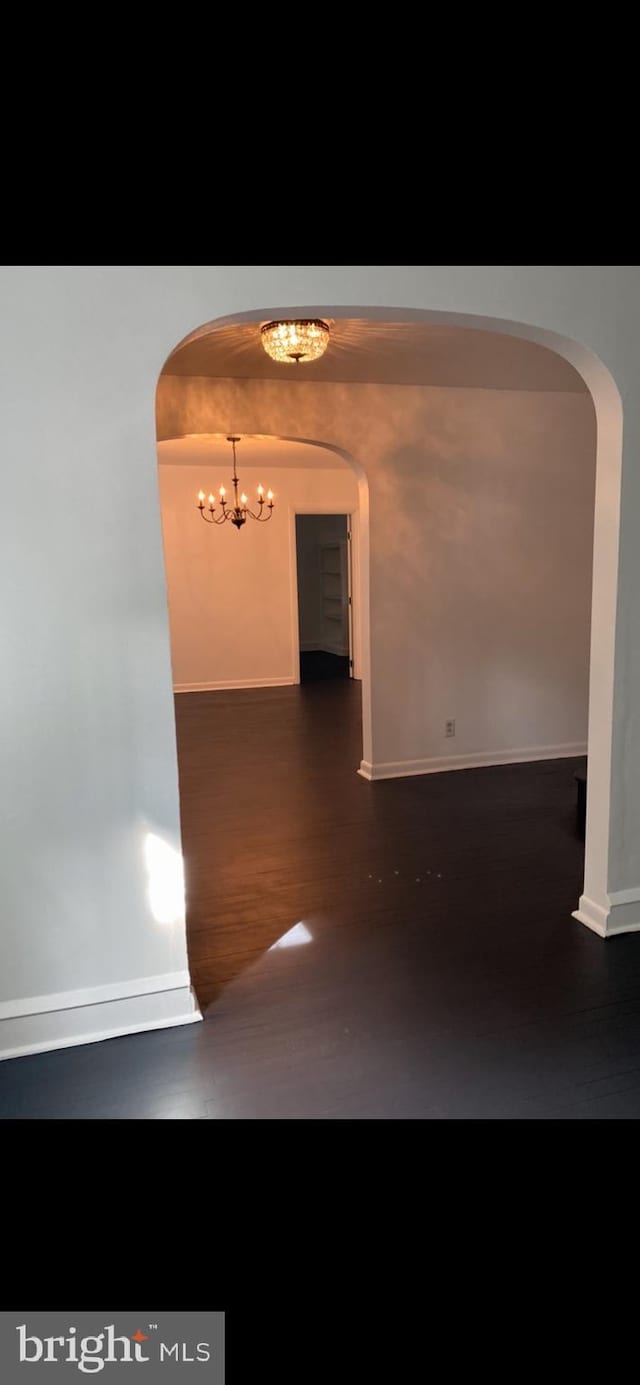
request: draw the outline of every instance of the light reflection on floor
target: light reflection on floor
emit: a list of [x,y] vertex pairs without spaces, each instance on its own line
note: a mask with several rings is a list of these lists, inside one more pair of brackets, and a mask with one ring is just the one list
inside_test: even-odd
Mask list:
[[281,948],[296,946],[310,942],[312,940],[312,936],[305,924],[299,921],[268,949],[270,951]]

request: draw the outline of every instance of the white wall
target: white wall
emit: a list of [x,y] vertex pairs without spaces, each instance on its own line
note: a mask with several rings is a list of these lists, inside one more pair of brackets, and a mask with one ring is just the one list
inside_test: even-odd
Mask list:
[[[184,923],[159,924],[151,910],[144,842],[149,829],[180,851],[179,807],[168,618],[158,494],[154,412],[157,377],[170,352],[196,325],[237,314],[366,317],[369,310],[396,320],[417,312],[455,314],[453,321],[541,339],[574,362],[598,399],[598,496],[586,874],[583,912],[591,927],[640,926],[640,720],[640,404],[636,364],[640,355],[640,275],[636,266],[5,266],[0,268],[0,429],[4,459],[0,542],[3,674],[0,684],[0,848],[2,859],[1,1047],[5,1054],[18,1045],[44,1047],[95,1033],[99,992],[108,985],[129,1010],[98,1019],[109,1032],[167,1020],[142,993],[165,1000],[187,962]],[[386,753],[384,722],[390,712],[394,740],[398,721],[383,684],[372,710],[380,753]],[[372,607],[389,602],[389,563],[383,555],[372,564]],[[363,434],[350,432],[340,443],[370,468]],[[373,540],[382,531],[384,485],[376,484]],[[34,1013],[34,996],[49,1004],[47,1026]],[[394,643],[387,640],[372,662],[386,661]],[[85,1012],[74,1008],[88,991],[95,1003]],[[333,430],[318,416],[311,437]],[[620,397],[624,403],[624,442],[621,437]]]
[[[173,676],[176,691],[243,686],[266,686],[298,681],[299,672],[294,640],[297,615],[295,583],[295,551],[292,512],[298,507],[352,511],[358,506],[357,480],[349,466],[270,469],[267,475],[239,464],[241,482],[250,497],[260,480],[273,489],[277,500],[271,520],[259,526],[249,519],[240,532],[229,523],[218,527],[204,523],[197,511],[198,490],[217,492],[220,482],[228,479],[218,466],[159,465],[162,518],[170,620]],[[329,455],[318,449],[319,458]]]
[[[200,381],[166,376],[159,385],[158,423],[189,432],[211,427],[213,418],[231,416],[242,429],[325,438],[343,444],[357,438],[358,456],[367,459],[371,529],[371,684],[374,715],[371,759],[365,754],[365,769],[375,777],[429,770],[460,764],[582,753],[586,744],[595,468],[595,417],[589,394],[346,384],[208,380],[205,392]],[[445,738],[445,720],[456,719],[456,738]]]
[[[299,599],[299,637],[301,650],[317,650],[342,656],[349,655],[349,641],[347,520],[343,514],[303,515],[297,522],[297,575]],[[338,580],[330,580],[330,588],[340,597],[341,607],[331,611],[340,615],[340,621],[328,618],[324,599],[326,582],[323,578],[323,549],[327,546],[337,549],[335,566],[339,569]]]

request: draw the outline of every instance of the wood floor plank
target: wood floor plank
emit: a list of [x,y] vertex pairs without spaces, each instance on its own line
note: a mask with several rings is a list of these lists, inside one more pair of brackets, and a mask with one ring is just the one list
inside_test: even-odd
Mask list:
[[582,888],[584,846],[576,832],[575,770],[582,760],[558,760],[369,783],[356,774],[361,755],[360,685],[352,680],[325,680],[296,687],[178,695],[176,708],[190,967],[206,1022],[0,1063],[0,1115],[9,1119],[353,1119],[416,1118],[623,1119],[640,1115],[640,938],[631,934],[603,942],[570,917]]

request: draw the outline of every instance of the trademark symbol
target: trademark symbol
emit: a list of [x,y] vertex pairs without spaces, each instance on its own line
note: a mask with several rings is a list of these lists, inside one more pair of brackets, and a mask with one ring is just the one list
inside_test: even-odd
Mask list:
[[157,1330],[158,1326],[158,1324],[148,1324],[149,1330]]

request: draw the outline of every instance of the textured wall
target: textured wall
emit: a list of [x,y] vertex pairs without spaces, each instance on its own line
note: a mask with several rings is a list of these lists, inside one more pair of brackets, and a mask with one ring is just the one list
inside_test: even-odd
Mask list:
[[[370,623],[373,765],[396,764],[450,756],[532,751],[577,753],[586,740],[595,470],[595,417],[590,395],[443,388],[195,379],[168,376],[161,379],[158,397],[159,430],[182,433],[212,430],[220,418],[232,418],[240,431],[297,434],[347,447],[365,471],[369,482],[371,565]],[[456,739],[445,738],[445,720],[456,718]]]

